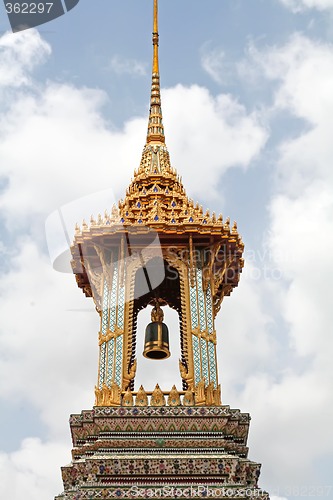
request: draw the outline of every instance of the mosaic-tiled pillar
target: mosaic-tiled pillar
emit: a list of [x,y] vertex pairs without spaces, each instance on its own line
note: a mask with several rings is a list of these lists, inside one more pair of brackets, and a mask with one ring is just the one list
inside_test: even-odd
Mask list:
[[110,281],[104,276],[102,311],[101,313],[100,348],[99,365],[98,386],[100,390],[105,384],[110,388],[114,382],[120,387],[122,383],[123,354],[124,332],[125,296],[125,277],[126,269],[121,261],[115,261],[111,266]]
[[191,329],[193,352],[194,376],[194,382],[196,386],[204,378],[206,384],[214,383],[214,388],[217,388],[218,380],[217,374],[216,351],[216,336],[214,324],[212,292],[210,282],[204,287],[203,279],[202,254],[201,250],[195,250],[198,257],[189,276],[190,302],[191,324]]

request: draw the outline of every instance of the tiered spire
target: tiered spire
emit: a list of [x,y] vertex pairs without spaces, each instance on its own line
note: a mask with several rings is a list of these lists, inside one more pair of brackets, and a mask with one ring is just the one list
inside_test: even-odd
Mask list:
[[148,127],[147,138],[147,144],[153,143],[158,144],[165,144],[164,130],[162,118],[162,114],[160,90],[159,60],[158,49],[159,44],[158,23],[158,0],[154,0],[154,10],[153,33],[153,54],[152,77],[152,81]]

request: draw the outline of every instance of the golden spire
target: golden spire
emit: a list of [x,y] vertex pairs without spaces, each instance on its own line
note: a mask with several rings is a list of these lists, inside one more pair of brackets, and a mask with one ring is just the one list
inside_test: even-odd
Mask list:
[[150,105],[147,138],[147,144],[152,143],[165,143],[164,130],[162,119],[161,99],[160,92],[160,81],[159,68],[158,47],[159,42],[158,25],[158,0],[154,0],[154,11],[153,34],[153,56],[152,77],[152,81]]
[[158,74],[159,74],[159,67],[158,46],[159,39],[158,28],[158,0],[154,0],[154,11],[153,32],[153,67],[152,72]]

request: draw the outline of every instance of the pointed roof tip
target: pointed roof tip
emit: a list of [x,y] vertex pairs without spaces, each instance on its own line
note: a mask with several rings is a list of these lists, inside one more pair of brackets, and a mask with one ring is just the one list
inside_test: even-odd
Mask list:
[[164,128],[163,124],[161,103],[160,86],[159,63],[159,57],[158,48],[159,44],[158,21],[158,0],[154,0],[153,25],[153,38],[152,36],[153,47],[152,81],[150,103],[149,119],[146,144],[152,143],[159,144],[165,144]]
[[158,47],[159,43],[158,22],[158,0],[154,0],[154,4],[153,23],[153,47],[154,51],[153,56],[153,74],[155,73],[159,73],[159,66]]

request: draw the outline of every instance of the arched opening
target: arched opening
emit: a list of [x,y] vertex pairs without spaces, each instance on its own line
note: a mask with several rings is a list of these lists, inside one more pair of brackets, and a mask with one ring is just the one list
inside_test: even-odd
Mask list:
[[171,354],[169,358],[161,360],[154,360],[145,358],[143,354],[145,331],[147,325],[151,320],[150,316],[152,307],[148,305],[145,309],[141,310],[138,314],[137,327],[137,344],[136,349],[137,365],[137,369],[135,381],[135,390],[137,391],[142,383],[145,390],[150,391],[155,388],[157,382],[162,390],[170,390],[174,384],[180,391],[181,387],[181,380],[179,368],[179,359],[181,358],[180,339],[179,318],[177,312],[168,306],[163,306],[164,318],[164,323],[168,326],[169,332],[169,348]]
[[[137,368],[135,382],[136,391],[142,384],[146,390],[153,390],[157,382],[163,390],[170,390],[174,384],[181,390],[181,378],[179,368],[179,359],[182,359],[182,327],[181,306],[180,279],[178,271],[167,262],[158,256],[149,260],[144,267],[140,267],[136,272],[135,279],[133,313],[133,330],[132,359],[137,358]],[[145,331],[146,327],[151,321],[151,312],[157,298],[160,302],[164,315],[164,323],[169,327],[170,357],[162,360],[145,359],[143,355]],[[158,283],[154,279],[158,275],[162,276]],[[132,381],[132,389],[135,387]]]

